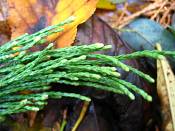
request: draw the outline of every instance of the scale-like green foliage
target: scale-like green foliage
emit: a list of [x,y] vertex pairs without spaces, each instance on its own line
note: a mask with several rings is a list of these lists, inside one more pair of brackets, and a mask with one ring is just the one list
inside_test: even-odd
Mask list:
[[[65,48],[58,49],[54,49],[52,43],[47,46],[44,50],[34,52],[30,52],[29,49],[38,45],[45,43],[47,36],[56,32],[62,31],[61,26],[72,21],[71,17],[69,19],[57,25],[51,26],[44,29],[36,33],[31,35],[25,34],[5,44],[0,47],[0,60],[1,64],[0,69],[0,117],[16,113],[30,111],[37,111],[43,108],[46,103],[47,105],[47,99],[50,98],[59,99],[63,97],[68,97],[77,98],[83,100],[90,101],[90,98],[78,94],[61,92],[51,91],[50,83],[62,83],[70,85],[92,87],[101,90],[112,91],[110,92],[126,95],[133,100],[136,98],[132,92],[133,91],[141,95],[145,100],[151,101],[152,97],[142,90],[131,83],[120,79],[120,73],[115,69],[118,67],[126,71],[130,71],[136,74],[150,82],[154,82],[154,79],[140,71],[132,67],[127,65],[122,62],[123,60],[132,59],[139,57],[143,57],[161,58],[165,55],[171,56],[175,56],[175,52],[169,51],[142,51],[124,55],[114,56],[110,56],[99,54],[94,54],[94,52],[103,50],[107,50],[111,48],[110,44],[106,46],[100,43],[89,45],[74,46]],[[24,91],[31,92],[23,94]]]

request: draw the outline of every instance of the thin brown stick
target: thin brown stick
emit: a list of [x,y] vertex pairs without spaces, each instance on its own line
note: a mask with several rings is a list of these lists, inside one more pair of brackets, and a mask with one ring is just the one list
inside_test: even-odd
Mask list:
[[163,7],[167,4],[168,0],[165,0],[162,4],[158,10],[156,10],[155,14],[150,18],[153,20],[154,20],[160,12]]
[[170,12],[170,11],[174,9],[175,5],[175,3],[171,4],[171,5],[168,9],[167,7],[167,11],[165,12],[160,20],[161,25],[162,24],[165,23],[165,20],[168,15]]
[[122,23],[124,24],[122,24],[118,27],[119,29],[123,27],[133,20],[134,19],[139,16],[143,14],[148,11],[155,9],[161,6],[162,3],[152,3],[154,4],[150,4],[150,5],[146,7],[142,10],[131,15],[127,17],[122,21],[120,22]]
[[116,26],[119,25],[122,20],[123,20],[126,13],[127,7],[128,5],[127,1],[124,6],[123,10],[116,23],[115,24]]

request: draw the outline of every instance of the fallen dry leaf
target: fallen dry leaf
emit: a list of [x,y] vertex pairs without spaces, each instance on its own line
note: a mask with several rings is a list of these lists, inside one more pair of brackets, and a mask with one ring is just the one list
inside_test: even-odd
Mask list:
[[74,16],[76,18],[75,21],[67,25],[63,26],[64,30],[63,32],[56,34],[52,35],[53,39],[54,37],[56,38],[59,34],[59,36],[57,39],[57,47],[61,47],[70,46],[73,42],[75,38],[77,31],[77,26],[82,23],[86,21],[94,12],[96,8],[96,3],[97,5],[98,0],[72,0],[74,1],[68,0],[70,1],[64,0],[60,0],[60,1],[56,7],[55,12],[56,10],[56,15],[54,16],[52,20],[52,24],[55,24],[60,22],[64,20],[70,16]]
[[51,23],[51,20],[55,14],[55,5],[57,5],[58,0],[47,0],[49,1],[41,0],[7,0],[9,9],[8,10],[9,15],[8,18],[8,22],[11,28],[12,34],[11,38],[13,39],[14,38],[25,33],[25,32],[32,33],[33,33],[47,26]]
[[7,0],[9,8],[8,12],[9,10],[8,22],[11,28],[12,32],[12,39],[27,32],[29,33],[33,33],[49,25],[57,24],[58,23],[62,21],[71,16],[75,16],[76,20],[70,24],[67,25],[63,27],[65,30],[61,33],[55,34],[48,38],[52,41],[56,39],[57,39],[57,46],[60,47],[70,46],[73,42],[76,35],[78,25],[86,21],[94,12],[95,11],[98,0],[68,0],[70,1],[64,0],[19,0]]
[[[161,110],[163,119],[163,123],[162,125],[163,131],[173,131],[174,128],[175,130],[175,93],[175,86],[174,88],[175,82],[175,78],[172,70],[166,58],[165,58],[161,60],[157,60],[157,88],[158,94],[160,98],[161,104]],[[160,44],[159,46],[158,44],[158,49],[161,50]]]
[[8,12],[8,8],[6,0],[1,0],[0,3],[0,44],[2,44],[8,41],[9,41],[10,37],[11,34],[10,29],[7,22]]

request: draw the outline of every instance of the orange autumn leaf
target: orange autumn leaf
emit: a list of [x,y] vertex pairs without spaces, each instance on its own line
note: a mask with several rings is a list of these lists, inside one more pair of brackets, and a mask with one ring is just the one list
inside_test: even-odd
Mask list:
[[[12,33],[11,38],[12,36],[12,39],[27,32],[29,33],[33,33],[47,26],[51,23],[51,19],[53,18],[54,14],[54,4],[58,4],[57,3],[58,0],[55,0],[55,3],[51,4],[50,4],[44,0],[7,0],[8,4],[8,14],[9,14],[8,18],[8,22],[11,28]],[[47,1],[51,1],[53,0],[49,0]]]
[[11,34],[10,29],[8,25],[7,20],[8,13],[7,4],[6,0],[0,0],[0,45],[8,41],[9,41],[10,37]]
[[70,46],[69,45],[74,41],[76,34],[78,25],[86,21],[94,12],[95,11],[98,0],[46,0],[7,0],[8,6],[8,15],[9,13],[8,19],[8,23],[11,29],[12,34],[11,35],[11,39],[12,39],[27,32],[29,33],[33,33],[47,26],[51,25],[56,24],[64,20],[70,16],[75,16],[76,20],[72,23],[68,25],[64,26],[64,32],[53,35],[48,39],[52,41],[54,41],[56,38],[58,47]]
[[58,36],[59,34],[59,36],[57,39],[57,47],[61,47],[70,46],[73,42],[75,38],[77,30],[77,26],[82,23],[86,21],[94,12],[96,8],[96,4],[98,3],[98,0],[64,0],[60,0],[60,1],[56,7],[56,14],[53,18],[52,20],[52,24],[56,24],[62,21],[71,16],[73,16],[76,18],[75,21],[69,24],[64,26],[64,31],[62,32],[51,36],[51,38],[54,38]]

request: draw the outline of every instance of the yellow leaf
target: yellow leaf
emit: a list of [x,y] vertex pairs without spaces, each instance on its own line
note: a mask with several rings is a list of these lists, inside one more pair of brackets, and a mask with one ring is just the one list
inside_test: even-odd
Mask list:
[[55,8],[54,4],[58,4],[57,3],[58,0],[55,0],[55,2],[51,2],[51,0],[46,0],[49,2],[45,2],[42,0],[7,0],[8,6],[8,23],[11,29],[11,37],[12,39],[17,37],[25,33],[34,33],[39,30],[46,27],[46,26],[50,25],[51,21],[51,20],[55,14]]
[[108,0],[99,0],[98,5],[97,3],[97,8],[101,9],[110,10],[115,10],[116,9],[116,5],[112,3]]
[[57,6],[56,7],[56,15],[53,17],[52,21],[52,25],[56,24],[62,21],[71,16],[73,16],[76,18],[75,21],[67,25],[63,26],[64,30],[63,32],[52,35],[49,39],[53,39],[57,38],[57,47],[61,47],[70,46],[73,42],[75,38],[77,30],[78,29],[76,29],[78,25],[86,21],[94,12],[96,8],[96,3],[97,5],[98,0],[60,0]]
[[75,27],[71,29],[67,31],[66,31],[63,33],[61,34],[60,32],[60,37],[59,35],[57,41],[56,39],[57,45],[58,48],[71,46],[72,42],[73,43],[76,36],[77,31],[77,27]]
[[61,47],[70,46],[73,42],[75,38],[77,30],[77,26],[82,23],[86,21],[94,12],[95,11],[98,0],[45,0],[7,0],[9,9],[8,10],[8,23],[11,29],[12,34],[11,35],[12,39],[23,34],[27,32],[30,33],[34,33],[39,30],[46,27],[47,26],[56,24],[62,21],[71,16],[75,16],[76,18],[74,22],[63,27],[64,31],[61,33],[55,34],[48,38],[48,40],[54,41],[56,38],[58,47]]
[[[172,70],[166,58],[165,58],[161,60],[157,60],[157,88],[158,94],[160,98],[161,104],[161,110],[163,119],[163,123],[162,127],[164,131],[173,131],[174,128],[175,130],[175,78]],[[157,47],[160,51],[161,49],[160,45],[157,45]]]

